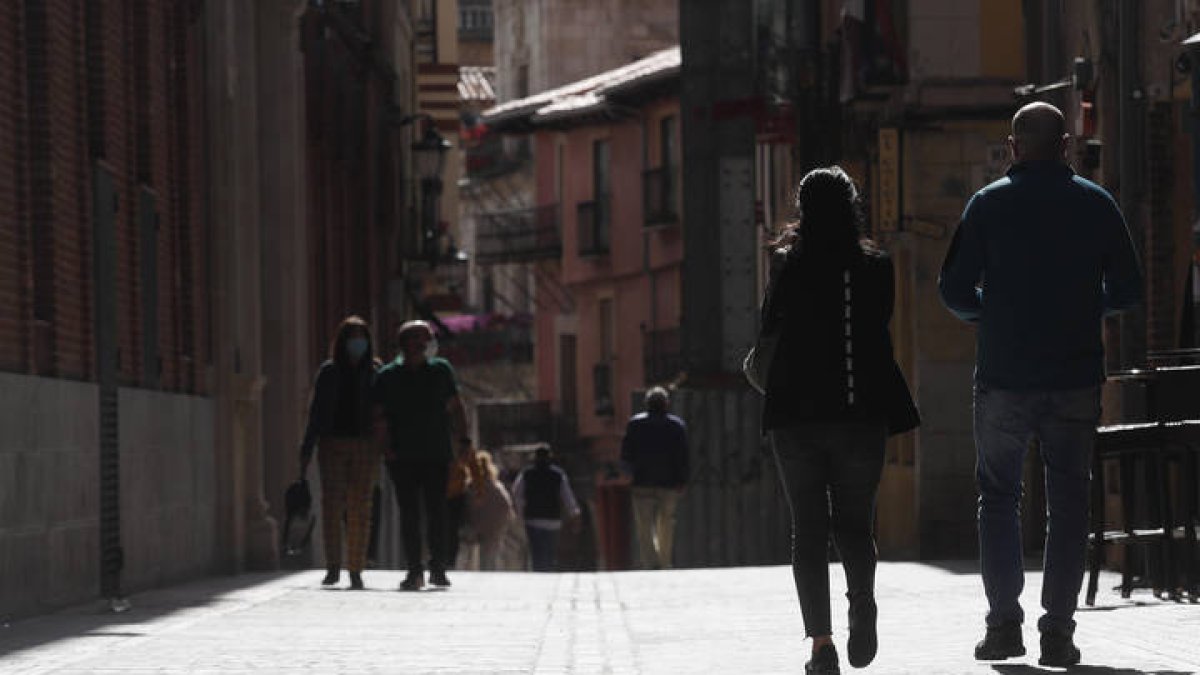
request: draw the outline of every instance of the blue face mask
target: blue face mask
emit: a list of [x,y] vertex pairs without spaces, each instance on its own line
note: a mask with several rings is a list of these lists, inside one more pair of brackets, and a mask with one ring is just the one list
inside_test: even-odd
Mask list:
[[361,337],[356,337],[346,340],[346,348],[347,354],[353,362],[359,362],[366,353],[368,348],[368,339]]

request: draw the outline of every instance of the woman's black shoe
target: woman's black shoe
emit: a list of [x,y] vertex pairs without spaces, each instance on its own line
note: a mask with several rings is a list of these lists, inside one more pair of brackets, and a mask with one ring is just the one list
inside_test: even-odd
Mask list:
[[806,675],[840,675],[840,671],[836,649],[832,644],[826,644],[820,648],[810,661],[805,664],[805,671]]
[[322,585],[327,586],[337,584],[340,578],[340,568],[336,567],[327,568],[327,573],[321,583]]
[[877,653],[877,606],[872,594],[860,593],[852,596],[848,593],[849,603],[849,634],[847,646],[848,660],[853,668],[864,668],[873,661]]
[[357,572],[349,572],[350,582],[350,590],[363,590],[364,588],[363,582],[361,577],[361,573]]

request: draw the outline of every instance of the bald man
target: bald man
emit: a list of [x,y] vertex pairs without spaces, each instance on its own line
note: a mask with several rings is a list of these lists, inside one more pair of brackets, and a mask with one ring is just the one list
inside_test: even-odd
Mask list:
[[1101,187],[1075,174],[1065,160],[1068,137],[1062,112],[1050,105],[1038,102],[1021,108],[1013,118],[1009,144],[1014,162],[1005,177],[981,189],[968,202],[943,264],[938,288],[944,303],[958,318],[977,325],[974,413],[979,543],[983,583],[989,605],[985,637],[975,648],[976,660],[998,660],[1025,654],[1020,597],[1024,584],[1019,508],[1024,458],[1029,441],[1036,438],[1045,470],[1049,521],[1044,560],[1043,613],[1039,621],[1042,665],[1065,667],[1080,662],[1080,653],[1073,643],[1075,609],[1083,578],[1088,524],[1090,463],[1100,410],[1100,387],[1105,378],[1101,318],[1136,305],[1142,297],[1142,276],[1124,219],[1112,197]]

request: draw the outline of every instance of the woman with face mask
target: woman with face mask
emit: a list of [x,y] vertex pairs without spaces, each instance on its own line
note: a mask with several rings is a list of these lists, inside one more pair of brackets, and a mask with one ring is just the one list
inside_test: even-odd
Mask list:
[[[301,450],[300,476],[305,477],[315,449],[319,448],[318,464],[321,475],[322,521],[327,572],[322,585],[332,585],[338,582],[343,564],[348,571],[352,590],[363,589],[361,574],[366,562],[370,525],[371,494],[378,475],[380,452],[374,438],[373,413],[371,394],[378,366],[368,325],[359,316],[351,316],[342,321],[331,344],[329,358],[319,369],[310,406],[308,424]],[[343,523],[345,531],[345,554],[343,558]]]

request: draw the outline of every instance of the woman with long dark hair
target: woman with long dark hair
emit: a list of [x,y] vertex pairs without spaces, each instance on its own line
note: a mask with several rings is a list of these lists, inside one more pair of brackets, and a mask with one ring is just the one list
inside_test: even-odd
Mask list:
[[779,337],[767,374],[763,426],[770,434],[793,521],[792,545],[794,579],[808,636],[813,640],[811,660],[806,665],[806,673],[840,673],[831,627],[828,566],[828,541],[831,533],[845,567],[849,604],[848,661],[857,668],[870,664],[877,650],[874,586],[877,555],[874,537],[874,513],[887,436],[914,428],[920,421],[905,382],[894,360],[888,325],[893,309],[894,281],[891,259],[875,245],[859,236],[858,193],[849,176],[837,166],[813,170],[801,180],[796,197],[797,217],[773,246],[772,265],[775,270],[763,303],[762,331]]
[[[327,573],[321,584],[332,585],[338,583],[343,562],[350,575],[351,589],[363,589],[361,574],[366,562],[370,525],[371,492],[377,477],[381,454],[374,437],[372,389],[378,367],[369,326],[359,316],[350,316],[340,323],[330,347],[328,360],[322,364],[316,377],[305,436],[301,449],[300,474],[304,478],[315,449],[319,448],[318,463],[321,477],[322,521]],[[345,557],[343,557],[343,521],[345,525]]]

